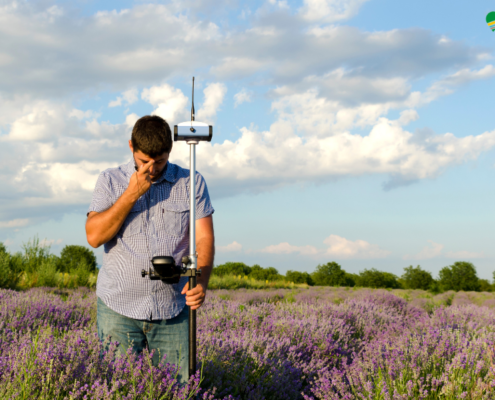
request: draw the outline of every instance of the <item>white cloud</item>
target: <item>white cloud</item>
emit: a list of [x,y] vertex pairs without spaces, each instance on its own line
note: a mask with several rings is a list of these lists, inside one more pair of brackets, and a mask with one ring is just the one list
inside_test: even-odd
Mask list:
[[[190,114],[191,100],[185,96],[181,90],[168,84],[163,85],[146,88],[142,91],[141,98],[147,102],[157,107],[151,114],[160,116],[169,122],[170,126],[190,119]],[[227,87],[221,83],[210,83],[204,90],[204,101],[201,108],[198,110],[195,103],[196,111],[196,120],[203,122],[210,122],[214,119],[227,91]]]
[[243,88],[243,89],[234,95],[234,107],[236,107],[245,102],[251,102],[252,100],[252,92],[248,92],[247,90]]
[[58,240],[52,239],[47,239],[45,238],[39,242],[39,246],[42,247],[49,247],[53,245],[54,244],[61,244],[63,241],[63,239],[56,239]]
[[26,226],[29,222],[29,219],[13,219],[15,220],[5,221],[0,221],[0,229],[5,228],[17,228]]
[[310,21],[320,22],[334,22],[348,19],[357,14],[359,8],[368,0],[304,0],[304,5],[300,10],[300,12],[304,18]]
[[330,101],[338,101],[340,109],[344,105],[352,105],[384,103],[389,103],[403,101],[407,99],[410,94],[410,84],[407,78],[398,76],[390,77],[376,77],[363,75],[358,71],[350,71],[341,67],[321,75],[309,75],[294,83],[276,88],[272,93],[282,96],[287,96],[305,92],[309,89],[316,91],[323,97]]
[[[24,207],[35,207],[45,215],[41,207],[52,207],[52,213],[59,213],[76,204],[86,206],[95,180],[101,169],[124,162],[129,156],[126,142],[138,115],[130,112],[120,124],[101,123],[97,111],[76,109],[67,98],[75,93],[96,93],[103,88],[123,92],[111,105],[133,105],[138,98],[137,87],[146,87],[140,97],[154,106],[154,113],[166,118],[172,124],[189,119],[190,101],[180,90],[168,84],[156,84],[190,75],[197,60],[218,79],[204,90],[205,100],[198,112],[198,120],[213,121],[218,113],[227,92],[226,80],[242,76],[277,89],[271,93],[274,123],[265,131],[243,127],[238,140],[213,144],[202,142],[198,167],[218,196],[231,196],[243,191],[258,192],[297,182],[319,182],[340,177],[379,174],[390,176],[386,187],[438,176],[448,167],[472,160],[495,145],[495,131],[459,138],[450,133],[419,135],[408,132],[404,127],[419,116],[415,109],[473,80],[488,79],[494,75],[494,66],[465,68],[481,59],[482,51],[421,29],[362,32],[358,28],[319,24],[346,19],[355,14],[364,1],[307,0],[297,16],[282,10],[252,18],[247,27],[223,28],[195,17],[194,9],[184,14],[185,2],[174,2],[169,5],[141,4],[123,11],[100,12],[90,17],[77,16],[62,8],[27,2],[7,2],[0,14],[0,32],[7,40],[0,42],[0,60],[2,64],[0,104],[0,183],[10,196],[0,211],[0,219],[22,219]],[[412,86],[416,78],[449,71],[453,64],[461,69],[435,83],[425,93],[413,92]],[[171,159],[188,166],[187,147],[175,146]],[[234,96],[235,105],[248,101],[247,92],[242,91]],[[401,117],[395,120],[385,118],[391,109],[402,111]],[[354,134],[355,128],[366,129],[365,134]],[[202,7],[205,2],[188,2]],[[80,53],[88,47],[93,51]]]
[[406,260],[411,259],[420,260],[429,259],[441,256],[444,248],[444,245],[429,240],[427,241],[431,244],[426,246],[420,251],[420,252],[415,255],[406,255],[402,258]]
[[384,258],[388,256],[391,252],[380,248],[376,245],[371,244],[363,240],[352,241],[337,235],[331,235],[323,241],[330,247],[325,251],[326,255],[344,259],[351,258],[361,258],[365,259]]
[[481,258],[485,257],[483,252],[476,253],[478,252],[460,251],[457,251],[453,252],[449,252],[445,253],[446,258],[461,259],[466,259]]
[[418,253],[414,255],[405,255],[402,259],[407,260],[413,259],[416,260],[422,260],[442,257],[447,258],[458,259],[462,259],[483,258],[485,254],[481,253],[471,252],[462,250],[460,251],[455,251],[443,252],[445,246],[442,244],[436,243],[433,241],[429,240],[427,241],[431,244],[426,246]]
[[8,247],[9,246],[15,243],[13,242],[15,241],[8,239],[7,239],[3,241],[3,244]]
[[462,69],[435,82],[422,94],[418,92],[412,93],[407,103],[411,106],[415,107],[427,104],[439,98],[440,97],[452,94],[458,87],[469,84],[471,82],[479,80],[488,79],[495,76],[495,67],[491,63],[477,70],[469,69],[468,68]]
[[235,241],[230,244],[225,246],[216,246],[216,250],[223,253],[228,252],[238,252],[242,250],[242,245]]
[[[210,71],[215,76],[220,79],[237,79],[250,76],[261,70],[259,69],[266,68],[268,65],[262,60],[258,60],[254,58],[240,57],[226,57],[222,59],[221,63],[212,67]],[[263,35],[265,33],[257,32],[258,35]]]
[[132,129],[137,121],[140,117],[136,114],[134,113],[130,113],[132,114],[127,115],[125,121],[126,126],[130,129],[132,130]]
[[[202,143],[198,168],[205,176],[216,196],[233,196],[240,192],[259,192],[299,182],[319,182],[341,177],[383,174],[389,175],[388,188],[418,180],[436,177],[448,167],[476,159],[481,153],[495,147],[495,131],[459,138],[450,133],[424,135],[412,134],[403,128],[408,122],[419,117],[415,110],[404,110],[398,120],[389,120],[383,116],[390,104],[373,104],[344,107],[319,95],[315,89],[287,95],[272,102],[276,121],[265,131],[258,131],[253,128],[242,128],[240,137],[236,141],[225,140],[217,144]],[[0,182],[13,200],[0,211],[1,219],[21,218],[23,207],[63,207],[50,212],[62,212],[64,205],[87,205],[97,177],[101,170],[125,162],[129,157],[127,139],[138,116],[134,113],[127,115],[124,123],[114,125],[97,121],[97,114],[90,110],[77,110],[65,102],[35,101],[25,105],[24,114],[16,115],[7,134],[0,136],[3,145],[0,149]],[[169,120],[171,124],[188,118],[190,102],[180,89],[165,84],[144,89],[141,95],[143,99],[155,106],[155,112]],[[213,83],[206,87],[204,106],[198,113],[198,119],[208,116],[214,118],[223,100],[226,90],[223,84]],[[171,157],[172,161],[188,166],[188,146],[175,146]],[[352,134],[351,129],[369,127],[368,135]]]
[[269,4],[274,5],[282,9],[288,9],[290,8],[286,0],[279,0],[281,1],[273,0],[268,0]]
[[134,88],[126,91],[122,93],[122,96],[117,97],[117,99],[113,101],[112,101],[107,105],[110,107],[114,107],[121,106],[123,101],[124,101],[126,105],[130,105],[135,103],[138,99],[138,92],[136,88]]
[[[240,138],[233,142],[229,140],[216,144],[204,143],[201,148],[202,156],[198,163],[198,168],[207,178],[210,186],[218,188],[217,195],[234,195],[240,190],[257,192],[296,182],[320,181],[347,176],[358,176],[374,174],[385,174],[390,176],[385,188],[391,188],[417,180],[437,177],[448,167],[476,159],[479,155],[495,146],[495,131],[457,138],[452,133],[424,135],[416,135],[405,130],[402,125],[418,117],[414,110],[405,111],[398,120],[390,120],[380,116],[380,107],[371,106],[338,111],[332,115],[332,106],[324,99],[318,98],[313,91],[301,96],[294,96],[282,106],[276,101],[274,108],[280,112],[278,121],[272,124],[269,130],[260,132],[250,128],[242,128]],[[187,166],[188,155],[187,149],[176,146],[172,157]],[[373,124],[368,135],[353,134],[348,131],[355,126]]]
[[91,192],[93,192],[96,181],[101,171],[110,167],[115,166],[115,164],[110,162],[94,163],[86,161],[82,161],[77,163],[60,163],[56,162],[48,163],[30,163],[23,167],[14,178],[15,183],[21,187],[27,187],[34,182],[43,185],[43,195],[32,197],[27,197],[21,200],[25,205],[33,206],[37,203],[41,206],[49,204],[89,204]]
[[188,119],[186,108],[190,104],[188,99],[179,88],[177,89],[168,84],[164,84],[160,86],[154,86],[150,88],[147,88],[142,91],[141,98],[151,104],[157,107],[151,114],[158,115],[168,121],[170,126]]
[[53,239],[45,239],[47,238],[43,239],[39,242],[39,247],[49,247],[56,241]]
[[204,122],[212,122],[216,115],[218,110],[224,99],[227,89],[226,85],[219,83],[211,83],[204,89],[204,93],[205,99],[201,108],[196,112],[197,120]]
[[117,97],[117,99],[109,102],[108,107],[112,108],[113,107],[121,106],[122,104],[122,97]]
[[384,250],[375,245],[369,243],[363,240],[352,241],[337,235],[331,235],[323,241],[328,247],[325,249],[319,249],[311,245],[301,246],[290,245],[287,241],[276,245],[271,245],[264,248],[259,252],[274,254],[286,254],[299,253],[300,255],[311,256],[316,258],[329,257],[334,257],[340,259],[344,259],[357,258],[361,259],[384,258],[390,254],[390,251]]
[[[60,113],[69,111],[64,106],[56,105],[48,101],[41,101],[33,105],[32,109],[27,114],[22,116],[13,122],[9,134],[2,140],[21,141],[44,141],[53,136],[54,132],[64,131],[67,126],[68,121],[58,117]],[[76,118],[80,115],[73,110],[69,114]]]
[[287,254],[298,253],[302,255],[315,255],[320,252],[313,246],[308,245],[306,246],[293,246],[286,242],[284,242],[277,245],[272,245],[268,246],[260,251],[264,253],[277,254]]
[[[0,32],[7,40],[0,43],[0,62],[2,66],[0,85],[5,92],[19,95],[32,94],[38,97],[65,95],[111,87],[120,90],[146,85],[150,86],[169,78],[191,76],[198,61],[221,81],[261,74],[270,82],[280,85],[299,81],[308,76],[319,76],[343,66],[361,71],[362,75],[389,78],[421,77],[459,65],[466,68],[487,52],[441,36],[421,28],[366,32],[353,27],[328,25],[331,21],[341,21],[355,15],[365,0],[306,0],[297,15],[275,6],[251,19],[247,27],[231,26],[220,27],[208,19],[200,18],[196,15],[209,2],[186,1],[169,4],[138,4],[123,11],[102,11],[87,17],[69,11],[58,5],[55,14],[51,5],[28,2],[10,2],[10,6],[3,7],[0,19]],[[124,94],[110,103],[114,106],[122,105],[126,100]],[[278,1],[277,5],[285,7],[285,2]]]

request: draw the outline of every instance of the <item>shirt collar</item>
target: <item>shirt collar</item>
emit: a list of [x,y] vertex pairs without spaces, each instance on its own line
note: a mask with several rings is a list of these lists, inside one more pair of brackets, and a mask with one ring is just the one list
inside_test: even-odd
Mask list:
[[[159,183],[165,180],[173,184],[176,180],[176,165],[171,163],[167,161],[166,169],[165,173],[160,176],[157,181],[153,182],[153,184]],[[130,177],[135,171],[135,164],[134,159],[130,158],[132,159],[126,164],[123,167],[124,172]]]

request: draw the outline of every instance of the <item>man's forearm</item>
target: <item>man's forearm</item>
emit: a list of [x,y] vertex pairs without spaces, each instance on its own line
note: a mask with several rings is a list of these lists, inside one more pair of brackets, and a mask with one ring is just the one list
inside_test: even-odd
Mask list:
[[212,234],[211,236],[203,237],[198,240],[196,245],[197,249],[198,256],[197,265],[200,270],[201,268],[201,275],[197,278],[197,282],[201,284],[206,291],[208,284],[212,269],[213,265],[214,257],[214,237]]
[[109,209],[100,213],[90,214],[86,223],[86,231],[88,243],[93,247],[96,248],[112,239],[120,229],[130,211],[139,197],[126,191],[122,195]]

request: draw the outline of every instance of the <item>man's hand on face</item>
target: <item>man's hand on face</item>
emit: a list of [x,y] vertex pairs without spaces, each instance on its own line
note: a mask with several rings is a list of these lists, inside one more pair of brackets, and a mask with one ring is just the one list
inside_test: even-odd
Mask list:
[[189,290],[189,282],[187,282],[183,289],[181,293],[186,295],[186,305],[191,306],[191,310],[197,309],[203,304],[206,295],[206,291],[203,287],[202,283],[198,282],[195,288]]
[[137,200],[144,194],[148,191],[151,186],[150,168],[152,167],[155,161],[152,158],[149,162],[138,167],[138,169],[131,177],[128,188],[131,194],[135,194]]

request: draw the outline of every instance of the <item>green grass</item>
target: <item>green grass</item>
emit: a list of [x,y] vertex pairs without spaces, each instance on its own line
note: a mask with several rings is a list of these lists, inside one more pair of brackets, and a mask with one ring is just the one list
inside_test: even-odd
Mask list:
[[234,275],[219,277],[220,276],[211,275],[208,287],[210,289],[239,289],[243,288],[248,289],[258,289],[299,288],[308,288],[308,284],[296,284],[292,282],[288,282],[283,280],[273,281],[265,281],[257,280],[244,276],[232,276]]

